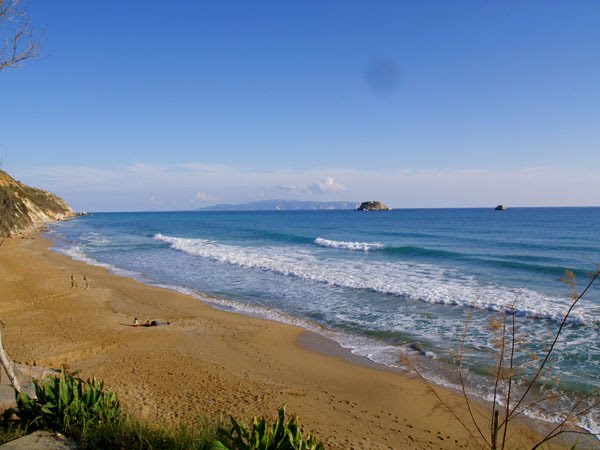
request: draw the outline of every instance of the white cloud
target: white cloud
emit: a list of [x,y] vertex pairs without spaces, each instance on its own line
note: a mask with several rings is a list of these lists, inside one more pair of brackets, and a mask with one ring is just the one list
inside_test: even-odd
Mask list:
[[282,185],[275,186],[274,191],[280,191],[284,195],[290,195],[296,197],[306,197],[310,195],[311,191],[307,186],[303,185],[288,185],[284,184]]
[[324,179],[318,181],[309,187],[310,190],[314,192],[324,193],[329,192],[337,192],[346,190],[345,186],[339,183],[335,182],[333,177],[328,176]]
[[279,190],[282,194],[300,198],[306,198],[313,197],[316,193],[317,195],[345,191],[346,187],[340,183],[336,182],[333,177],[328,176],[323,179],[319,180],[308,185],[302,184],[285,184],[276,186],[274,190]]
[[161,206],[165,203],[160,200],[160,199],[153,195],[149,197],[148,200],[151,204],[158,206]]
[[153,195],[152,195],[148,198],[147,202],[154,208],[152,209],[172,209],[176,207],[176,202],[172,200],[165,200],[157,196]]
[[216,200],[216,198],[206,193],[202,192],[198,192],[197,194],[196,192],[195,199],[198,201],[204,203],[214,201]]

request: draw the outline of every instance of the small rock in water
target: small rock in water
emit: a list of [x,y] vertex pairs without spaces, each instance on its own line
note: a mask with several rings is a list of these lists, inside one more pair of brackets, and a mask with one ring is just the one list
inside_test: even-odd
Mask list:
[[378,201],[365,201],[367,202],[363,202],[358,206],[357,210],[360,211],[387,211],[391,210],[391,208],[384,204]]

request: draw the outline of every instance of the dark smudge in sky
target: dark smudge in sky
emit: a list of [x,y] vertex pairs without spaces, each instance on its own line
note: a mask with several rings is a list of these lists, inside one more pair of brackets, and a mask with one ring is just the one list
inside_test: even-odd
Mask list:
[[375,60],[368,65],[365,72],[365,79],[367,84],[371,91],[377,94],[383,94],[388,95],[392,93],[397,89],[399,82],[399,71],[397,66],[393,61],[386,59],[382,59],[380,60]]

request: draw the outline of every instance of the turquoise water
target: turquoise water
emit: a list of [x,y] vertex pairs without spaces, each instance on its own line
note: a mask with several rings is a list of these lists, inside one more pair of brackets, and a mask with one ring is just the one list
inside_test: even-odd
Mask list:
[[[56,225],[50,232],[58,251],[153,284],[192,293],[207,293],[215,306],[298,324],[335,340],[352,351],[383,364],[405,368],[407,355],[431,380],[453,386],[452,354],[459,348],[464,324],[469,323],[465,344],[465,363],[471,375],[471,391],[488,398],[486,376],[495,353],[489,322],[514,308],[520,333],[528,343],[522,354],[542,353],[548,338],[557,328],[569,305],[568,289],[560,280],[566,269],[573,270],[583,288],[589,274],[600,264],[600,208],[518,208],[500,212],[489,209],[419,209],[372,213],[350,211],[99,213]],[[551,376],[559,375],[568,390],[568,398],[600,387],[600,289],[595,285],[572,312],[556,353]],[[586,418],[585,427],[597,430],[599,418],[595,410]],[[550,417],[547,410],[537,414]]]

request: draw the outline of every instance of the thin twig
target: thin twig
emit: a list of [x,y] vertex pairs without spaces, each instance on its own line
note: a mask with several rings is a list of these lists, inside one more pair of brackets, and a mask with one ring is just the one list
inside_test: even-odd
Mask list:
[[[421,373],[415,365],[411,364],[412,368],[415,372],[426,384],[428,388],[434,395],[438,401],[458,422],[465,430],[468,433],[469,437],[473,439],[482,450],[486,448],[482,445],[481,445],[472,430],[465,422],[455,411],[455,409],[446,402],[437,391],[430,383]],[[486,442],[484,437],[485,444],[488,445],[487,440]]]
[[514,408],[511,411],[511,415],[517,410],[541,375],[551,355],[572,310],[591,287],[595,281],[600,275],[600,269],[593,276],[581,294],[578,295],[571,304],[567,312],[564,316],[561,322],[558,330],[555,334],[553,341],[535,375],[528,384],[525,391],[521,396]]
[[474,417],[473,411],[471,405],[471,403],[466,391],[466,386],[463,375],[462,371],[462,367],[464,351],[464,344],[465,344],[468,327],[468,321],[465,325],[461,341],[459,356],[459,361],[458,372],[461,388],[462,393],[465,400],[468,412],[472,422],[481,437],[489,447],[490,444],[483,433]]

